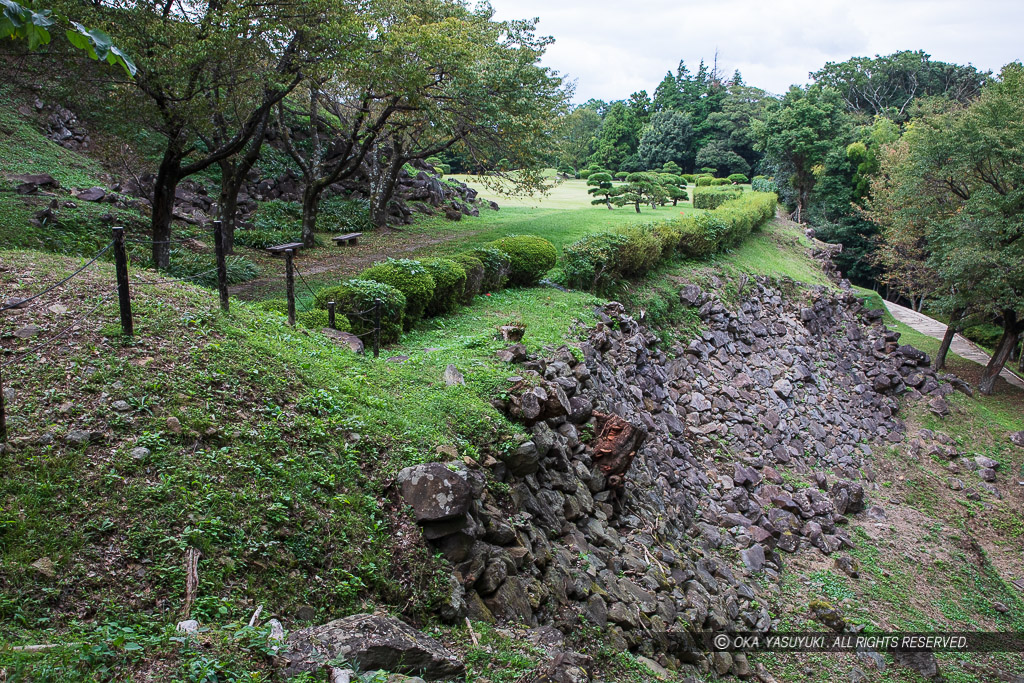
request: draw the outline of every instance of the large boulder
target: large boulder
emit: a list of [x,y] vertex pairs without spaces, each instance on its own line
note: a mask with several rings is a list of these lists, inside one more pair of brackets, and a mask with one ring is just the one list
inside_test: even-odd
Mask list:
[[833,486],[830,493],[837,513],[842,515],[849,514],[855,514],[864,510],[864,491],[862,486],[855,482],[843,480],[836,482]]
[[412,507],[418,522],[423,523],[444,521],[464,515],[468,509],[472,498],[472,490],[465,478],[457,472],[451,470],[441,463],[431,463],[404,468],[399,474],[397,480],[403,499]]
[[382,669],[391,672],[416,675],[431,681],[464,673],[464,665],[438,641],[417,631],[401,621],[386,615],[358,614],[321,625],[296,631],[288,637],[289,651],[283,656],[286,662],[285,675],[289,677],[305,672],[318,672],[327,665],[336,666],[335,662],[345,662],[365,671]]

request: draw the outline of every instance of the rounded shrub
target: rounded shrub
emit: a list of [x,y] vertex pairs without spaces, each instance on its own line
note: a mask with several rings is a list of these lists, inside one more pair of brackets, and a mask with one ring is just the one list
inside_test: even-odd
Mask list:
[[695,175],[693,174],[682,174],[681,176],[685,182],[689,183],[693,183],[695,179]]
[[467,277],[465,269],[454,260],[441,258],[424,259],[422,263],[434,280],[435,285],[432,297],[426,308],[426,316],[432,316],[443,315],[452,311],[457,307],[465,291]]
[[719,186],[731,184],[728,178],[713,178],[710,184],[713,186]]
[[429,271],[421,262],[408,259],[388,259],[364,270],[358,277],[363,280],[370,280],[389,285],[402,292],[406,299],[404,328],[407,332],[424,316],[427,307],[432,300],[436,284]]
[[514,286],[532,286],[537,284],[545,274],[555,266],[557,258],[557,251],[553,244],[546,239],[535,236],[521,235],[502,238],[492,243],[495,248],[508,255],[510,262],[509,283]]
[[697,187],[704,187],[712,185],[713,178],[709,176],[700,176],[695,179],[695,183]]
[[458,254],[451,259],[461,266],[466,274],[466,280],[463,292],[460,297],[461,302],[467,304],[471,302],[481,291],[485,270],[483,262],[478,258],[469,254]]
[[374,281],[357,279],[351,279],[339,286],[319,290],[315,296],[315,307],[326,310],[328,301],[336,302],[336,315],[347,317],[351,332],[357,335],[364,335],[373,331],[374,319],[373,308],[377,299],[381,300],[381,343],[395,343],[401,338],[406,306],[406,299],[403,293],[395,287]]
[[735,173],[728,176],[728,181],[732,183],[746,184],[750,182],[747,176],[739,173]]
[[503,288],[507,281],[511,266],[511,261],[508,255],[493,246],[488,246],[470,251],[468,254],[480,260],[484,268],[484,275],[481,285],[481,292],[497,291]]

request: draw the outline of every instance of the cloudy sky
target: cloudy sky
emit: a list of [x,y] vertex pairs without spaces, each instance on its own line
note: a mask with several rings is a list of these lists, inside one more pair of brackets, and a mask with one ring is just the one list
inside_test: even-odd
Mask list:
[[842,61],[852,56],[887,54],[903,49],[923,49],[937,59],[997,71],[1005,63],[1024,58],[1024,3],[1020,0],[598,0],[491,0],[499,19],[540,17],[539,32],[556,37],[544,63],[577,80],[576,102],[582,102],[592,97],[607,100],[622,99],[643,88],[652,94],[659,81],[683,59],[693,71],[702,58],[710,63],[717,48],[720,68],[730,75],[738,67],[747,83],[781,94],[790,84],[807,82],[807,75],[830,61]]

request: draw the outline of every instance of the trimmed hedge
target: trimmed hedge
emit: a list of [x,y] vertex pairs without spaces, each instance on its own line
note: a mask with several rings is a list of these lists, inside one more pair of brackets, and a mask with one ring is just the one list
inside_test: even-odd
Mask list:
[[441,258],[424,259],[422,263],[434,280],[435,284],[433,295],[426,308],[426,315],[431,316],[443,315],[452,311],[457,307],[465,291],[467,276],[463,267],[453,260]]
[[717,208],[727,201],[731,201],[737,199],[741,196],[741,192],[739,188],[728,187],[696,189],[694,192],[693,203],[693,208],[713,210]]
[[699,257],[736,245],[744,239],[755,229],[760,227],[774,217],[777,203],[777,196],[771,193],[752,193],[742,195],[723,204],[717,209],[683,217],[680,226],[684,236],[680,244],[680,251],[688,256]]
[[484,275],[481,285],[481,292],[498,291],[506,285],[511,268],[511,258],[502,251],[492,246],[486,246],[466,253],[482,261],[484,268]]
[[692,183],[695,181],[695,175],[693,174],[682,174],[681,176],[687,184]]
[[739,173],[735,173],[728,176],[728,181],[732,183],[736,183],[745,184],[750,182],[747,176]]
[[458,254],[451,259],[461,266],[466,274],[466,280],[463,292],[460,297],[461,303],[468,304],[481,292],[481,288],[484,278],[485,270],[483,262],[478,258],[469,254]]
[[418,261],[407,259],[389,259],[369,267],[358,275],[358,279],[369,280],[389,285],[400,291],[406,298],[404,328],[407,332],[423,317],[433,297],[436,284],[430,273],[424,265]]
[[553,244],[544,238],[533,236],[522,235],[520,236],[510,236],[497,240],[490,245],[507,255],[510,261],[508,281],[510,285],[523,287],[536,285],[548,271],[555,266],[557,259],[557,251]]
[[406,299],[402,292],[392,286],[374,281],[355,279],[351,279],[336,287],[322,289],[315,294],[315,306],[319,309],[326,309],[328,301],[335,301],[337,314],[346,314],[352,333],[362,335],[373,331],[373,310],[375,299],[381,299],[381,343],[396,343],[402,335],[406,304]]
[[704,187],[712,185],[713,178],[709,176],[698,176],[695,180],[695,185],[698,187]]
[[727,178],[714,178],[711,182],[711,186],[720,186],[727,185],[731,184]]
[[[596,291],[607,290],[623,279],[639,277],[649,272],[666,260],[678,255],[701,257],[736,244],[774,216],[777,200],[775,194],[733,192],[733,198],[714,210],[685,215],[672,221],[621,228],[610,232],[591,234],[564,248],[561,267],[567,285]],[[725,194],[720,191],[710,191],[714,194]]]

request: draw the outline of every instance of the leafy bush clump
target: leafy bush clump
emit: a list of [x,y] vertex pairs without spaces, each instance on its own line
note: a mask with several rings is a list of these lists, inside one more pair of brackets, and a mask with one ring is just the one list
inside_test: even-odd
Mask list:
[[326,310],[328,301],[336,302],[336,313],[346,315],[353,334],[362,335],[372,331],[374,318],[373,309],[376,298],[381,301],[381,343],[394,343],[400,339],[403,329],[406,305],[406,299],[403,293],[395,287],[375,281],[352,279],[339,286],[320,290],[315,296],[315,308]]
[[694,183],[695,179],[695,175],[693,174],[682,174],[681,176],[686,183],[690,184]]
[[740,189],[730,187],[726,188],[722,188],[695,190],[693,200],[693,204],[694,208],[714,210],[726,202],[739,198],[741,195]]
[[373,227],[370,217],[370,209],[369,202],[364,199],[351,200],[336,196],[331,196],[321,201],[317,218],[317,230],[327,232],[342,233],[370,231]]
[[710,184],[713,186],[721,186],[730,184],[730,181],[726,178],[713,178]]
[[615,260],[628,241],[626,236],[618,233],[607,232],[591,234],[563,248],[562,269],[566,284],[571,287],[600,291],[614,283],[617,274],[614,268]]
[[302,241],[301,232],[301,224],[283,229],[262,228],[242,229],[236,230],[234,236],[235,244],[257,249],[265,249],[272,246]]
[[502,251],[494,247],[484,247],[467,252],[468,254],[480,260],[484,268],[484,275],[481,284],[481,292],[497,291],[503,288],[506,284],[511,267],[511,258]]
[[695,183],[697,187],[704,187],[712,185],[713,178],[709,176],[699,176],[695,179]]
[[763,176],[757,176],[752,180],[751,189],[756,192],[777,193],[778,189],[774,178],[767,178]]
[[359,276],[359,280],[370,280],[389,285],[402,292],[406,299],[404,328],[407,332],[424,316],[427,307],[432,300],[436,284],[430,273],[424,265],[418,261],[407,259],[389,259],[365,269]]
[[[217,272],[216,261],[212,255],[200,254],[184,250],[172,250],[169,266],[165,271],[171,276],[207,287],[217,287]],[[228,256],[226,260],[227,278],[228,284],[235,284],[254,279],[259,275],[259,269],[255,263],[242,256]]]
[[745,184],[749,182],[748,176],[740,173],[735,173],[728,176],[728,181],[732,183],[736,183]]
[[426,308],[426,316],[436,316],[445,314],[455,310],[465,292],[467,277],[466,272],[463,267],[453,260],[440,258],[422,260],[423,265],[433,278],[435,284],[433,295]]
[[300,202],[277,200],[259,202],[253,220],[254,229],[258,231],[262,230],[277,231],[292,231],[296,230],[301,233],[302,208]]
[[655,267],[661,259],[664,245],[662,235],[653,224],[642,224],[621,228],[615,232],[626,237],[626,241],[619,250],[615,260],[614,269],[619,277],[638,277],[644,275]]
[[481,291],[481,287],[484,279],[485,270],[483,262],[478,258],[469,254],[458,254],[451,259],[461,266],[466,274],[466,280],[463,293],[460,297],[461,302],[467,304],[471,302]]
[[536,285],[546,273],[554,267],[557,259],[557,251],[552,243],[542,237],[521,235],[505,237],[492,243],[493,246],[508,256],[510,261],[509,283],[514,286],[529,286]]
[[264,311],[276,313],[287,316],[288,310],[287,300],[283,299],[268,299],[257,303],[256,307]]

